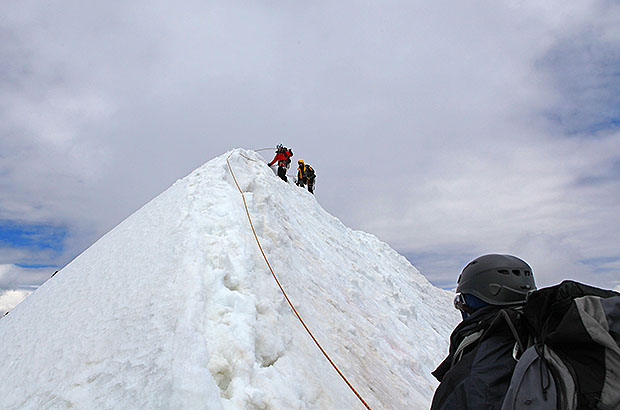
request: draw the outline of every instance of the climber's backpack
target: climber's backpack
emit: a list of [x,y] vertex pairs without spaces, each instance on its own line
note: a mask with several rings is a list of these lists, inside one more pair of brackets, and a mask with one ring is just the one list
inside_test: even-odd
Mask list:
[[[572,281],[565,281],[558,285],[538,290],[530,294],[522,312],[522,318],[528,334],[527,340],[517,338],[515,353],[520,343],[523,352],[520,356],[515,368],[501,410],[535,409],[540,410],[583,410],[587,409],[620,410],[620,293],[593,287]],[[524,334],[515,330],[514,334]]]
[[286,158],[285,160],[287,164],[290,164],[291,160],[291,158],[293,155],[293,154],[292,150],[285,147],[283,149],[283,154],[284,154]]

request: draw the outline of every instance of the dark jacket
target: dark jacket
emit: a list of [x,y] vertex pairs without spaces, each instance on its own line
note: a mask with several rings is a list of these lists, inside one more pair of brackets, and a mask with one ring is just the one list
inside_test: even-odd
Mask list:
[[[490,306],[480,309],[459,324],[451,334],[449,355],[432,374],[441,382],[434,395],[431,410],[500,410],[516,363],[512,356],[515,338],[500,314],[501,308]],[[465,347],[468,341],[472,343]]]
[[298,183],[300,184],[304,184],[305,182],[305,177],[304,173],[305,165],[300,165],[298,166],[297,175]]
[[316,176],[314,169],[309,165],[307,164],[305,165],[304,174],[304,179],[305,177],[307,181],[309,181],[315,178]]

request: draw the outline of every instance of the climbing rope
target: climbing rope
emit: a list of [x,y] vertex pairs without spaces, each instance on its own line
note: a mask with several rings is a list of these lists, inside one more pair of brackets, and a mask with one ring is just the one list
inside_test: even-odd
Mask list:
[[[261,253],[273,277],[289,305],[301,323],[316,345],[322,353],[338,374],[366,408],[366,409],[371,410],[369,406],[344,375],[339,369],[326,352],[312,333],[299,314],[289,298],[280,282],[270,264],[258,237],[251,218],[244,193],[238,183],[233,170],[228,159],[234,154],[232,152],[226,159],[228,167],[233,178],[234,182],[242,197],[245,209],[252,231]],[[253,161],[256,161],[242,154],[239,154],[243,157]]]

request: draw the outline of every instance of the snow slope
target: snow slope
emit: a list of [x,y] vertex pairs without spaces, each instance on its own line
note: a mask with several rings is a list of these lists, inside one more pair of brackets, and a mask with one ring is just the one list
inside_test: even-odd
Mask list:
[[226,166],[227,155],[243,190],[262,246],[283,286],[309,328],[372,409],[427,409],[436,383],[429,373],[447,351],[448,335],[459,319],[448,292],[433,287],[407,260],[372,235],[350,229],[324,211],[310,193],[278,179],[254,151],[236,150],[214,159],[181,180],[117,226],[0,320],[0,409],[363,409],[362,405],[321,354],[290,309],[268,269],[251,232],[240,195]]

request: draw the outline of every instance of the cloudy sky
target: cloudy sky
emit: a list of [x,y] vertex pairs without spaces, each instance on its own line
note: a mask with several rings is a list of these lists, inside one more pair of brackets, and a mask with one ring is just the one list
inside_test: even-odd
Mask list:
[[477,255],[493,252],[513,253],[529,261],[542,287],[570,277],[598,286],[616,287],[620,282],[620,5],[617,1],[571,0],[533,0],[343,1],[204,0],[108,2],[0,0],[0,292],[0,303],[38,285],[142,205],[206,161],[236,147],[261,148],[283,143],[317,169],[317,200],[350,227],[374,233],[410,259],[436,286],[452,287],[462,267]]

